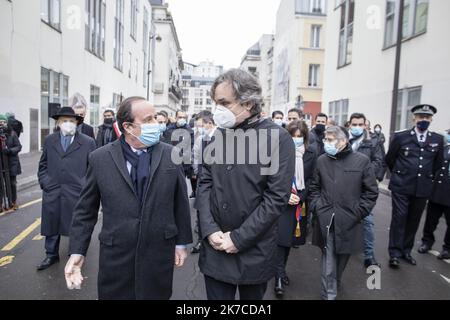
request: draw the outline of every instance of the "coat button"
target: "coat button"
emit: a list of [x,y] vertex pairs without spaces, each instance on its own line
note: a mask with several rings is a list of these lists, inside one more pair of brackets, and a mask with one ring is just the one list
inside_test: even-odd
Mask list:
[[438,181],[439,184],[442,184],[442,181]]
[[421,174],[418,174],[418,177],[421,177]]
[[421,151],[422,152],[425,150],[422,148]]
[[228,204],[226,203],[224,204],[223,204],[222,208],[225,210],[229,209],[228,208]]
[[423,165],[419,165],[419,168],[423,168]]
[[441,174],[439,175],[442,177],[445,175]]
[[423,160],[423,157],[418,158],[421,160]]
[[227,170],[230,171],[234,168],[232,167],[234,166],[230,165],[228,167],[227,165]]

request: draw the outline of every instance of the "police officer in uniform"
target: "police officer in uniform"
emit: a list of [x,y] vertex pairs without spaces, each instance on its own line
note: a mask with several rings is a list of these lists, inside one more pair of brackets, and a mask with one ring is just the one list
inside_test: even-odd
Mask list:
[[443,249],[438,258],[439,260],[450,259],[450,128],[446,133],[443,163],[435,178],[433,192],[427,207],[427,216],[423,232],[422,245],[419,249],[418,252],[423,254],[428,252],[432,247],[435,241],[434,233],[441,218],[444,214],[447,225],[447,230],[445,235]]
[[440,169],[443,153],[443,137],[428,130],[434,116],[437,112],[436,107],[429,105],[417,105],[413,109],[415,128],[395,133],[390,145],[389,151],[386,157],[386,162],[392,174],[389,187],[392,193],[392,217],[390,229],[389,250],[390,259],[389,263],[391,268],[399,268],[401,259],[412,265],[416,265],[416,261],[411,255],[416,233],[420,224],[420,220],[428,199],[431,195],[433,187],[433,180],[436,173]]

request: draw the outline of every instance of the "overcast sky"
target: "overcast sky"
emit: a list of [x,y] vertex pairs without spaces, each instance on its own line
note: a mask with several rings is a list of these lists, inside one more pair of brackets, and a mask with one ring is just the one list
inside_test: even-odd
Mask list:
[[263,33],[274,33],[275,29],[276,14],[280,0],[166,0],[172,13],[182,49],[183,61],[195,64],[205,60],[213,61],[215,64],[222,65],[226,68],[238,67],[246,50],[258,41]]

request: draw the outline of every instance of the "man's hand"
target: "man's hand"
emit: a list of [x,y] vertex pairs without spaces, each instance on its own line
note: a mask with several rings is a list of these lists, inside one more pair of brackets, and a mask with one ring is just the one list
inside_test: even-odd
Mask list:
[[81,255],[71,255],[71,256],[68,261],[65,268],[65,277],[68,289],[71,290],[75,289],[80,290],[81,288],[82,283],[84,279],[81,273],[81,269],[84,262],[84,257]]
[[224,235],[223,232],[219,231],[208,236],[208,240],[211,246],[216,250],[221,250],[221,246],[223,242]]
[[176,248],[175,253],[175,266],[177,267],[181,267],[183,266],[188,255],[187,250],[187,248]]
[[225,234],[224,233],[224,238],[222,244],[220,248],[223,252],[224,251],[229,254],[235,254],[239,252],[239,251],[235,246],[231,238],[231,233],[229,232]]
[[289,201],[289,205],[294,206],[294,205],[298,205],[300,202],[300,198],[296,195],[292,193]]

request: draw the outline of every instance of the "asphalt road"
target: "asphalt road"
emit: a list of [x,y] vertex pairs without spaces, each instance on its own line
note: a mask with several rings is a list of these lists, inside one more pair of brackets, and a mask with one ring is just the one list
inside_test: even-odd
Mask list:
[[[70,291],[66,289],[64,277],[64,267],[67,257],[67,238],[61,241],[61,262],[42,272],[36,271],[36,266],[45,256],[43,239],[40,235],[39,221],[41,210],[41,191],[35,187],[19,194],[19,202],[27,206],[14,213],[0,216],[0,279],[0,300],[21,299],[44,300],[90,300],[97,299],[96,283],[98,264],[98,235],[101,224],[101,218],[94,233],[83,272],[87,279],[81,291]],[[377,257],[382,266],[380,274],[380,289],[370,290],[366,287],[369,276],[363,266],[363,256],[353,256],[344,274],[343,285],[339,299],[352,300],[366,299],[370,300],[389,299],[425,299],[450,300],[450,261],[440,261],[432,254],[421,255],[415,252],[413,253],[418,262],[418,266],[410,266],[403,263],[400,270],[391,270],[388,266],[387,244],[391,211],[390,198],[381,194],[374,212],[375,216],[376,250]],[[309,300],[320,299],[320,249],[309,245],[293,250],[288,263],[288,272],[291,282],[283,299],[290,300],[294,299]],[[190,255],[185,266],[175,270],[173,294],[174,300],[202,300],[206,298],[204,282],[197,263],[198,255]],[[445,231],[445,222],[441,221],[436,234],[438,240],[435,249],[439,250]],[[276,299],[271,281],[265,299]],[[420,234],[418,234],[416,247],[420,244]]]

